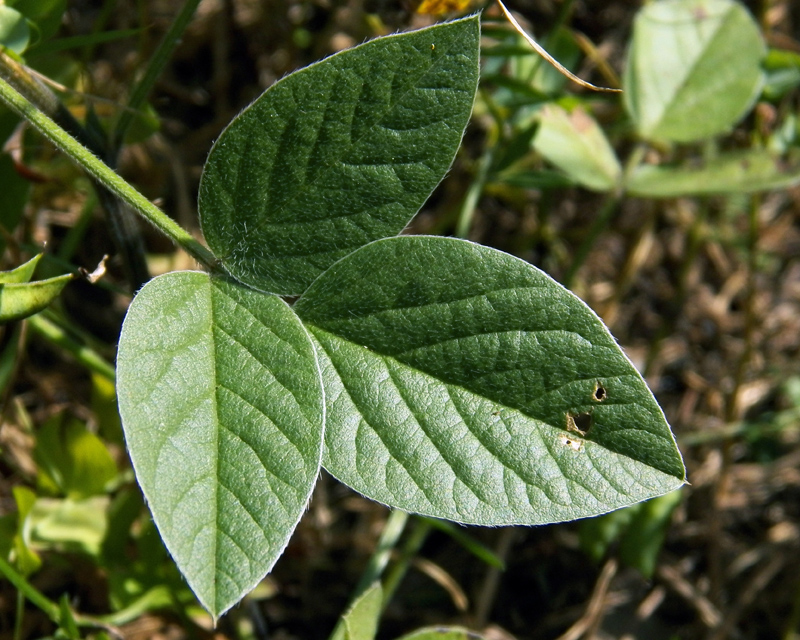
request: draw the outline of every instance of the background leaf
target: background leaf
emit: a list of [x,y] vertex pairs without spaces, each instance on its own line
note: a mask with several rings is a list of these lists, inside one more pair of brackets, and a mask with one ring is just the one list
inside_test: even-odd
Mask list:
[[403,636],[398,640],[481,640],[487,637],[473,631],[459,627],[436,626],[438,627],[430,627],[422,628]]
[[35,453],[39,474],[37,480],[40,490],[63,495],[79,500],[104,493],[106,487],[117,475],[117,467],[107,447],[98,436],[87,430],[86,425],[74,418],[64,419],[64,415],[55,415],[38,431]]
[[371,640],[375,637],[383,606],[383,591],[380,583],[376,582],[359,597],[342,617],[330,640]]
[[59,549],[65,552],[74,552],[85,553],[95,557],[99,555],[108,524],[107,511],[109,500],[108,496],[97,496],[80,500],[64,499],[38,498],[30,514],[31,545]]
[[747,113],[755,100],[764,80],[761,65],[766,49],[758,27],[743,6],[730,0],[665,0],[646,5],[636,17],[632,42],[623,82],[625,104],[640,134],[647,139],[683,142],[695,141],[726,132]]
[[67,0],[18,0],[13,3],[14,8],[36,25],[38,32],[36,42],[44,41],[52,37],[57,31],[61,24],[63,15],[67,7]]
[[790,187],[800,182],[800,163],[796,157],[785,160],[765,150],[756,149],[722,154],[706,162],[696,162],[686,166],[666,166],[640,165],[632,174],[627,183],[627,190],[631,195],[646,197],[684,197],[692,195],[704,195],[732,193],[746,193]]
[[211,151],[200,185],[199,210],[206,241],[232,275],[256,288],[281,294],[300,294],[327,267],[357,248],[373,240],[399,233],[428,197],[452,162],[471,111],[478,78],[479,38],[478,15],[409,33],[378,39],[332,56],[277,82],[227,127]]
[[574,181],[590,189],[601,191],[610,191],[616,188],[622,172],[619,162],[605,135],[594,119],[582,109],[578,107],[569,112],[553,103],[543,108],[540,115],[540,125],[532,145],[541,155],[564,172]]
[[4,4],[0,4],[0,45],[7,48],[17,54],[22,54],[27,47],[30,39],[30,30],[28,22],[22,14],[16,10]]
[[11,270],[0,272],[0,284],[19,283],[25,283],[30,281],[43,254],[37,254],[27,262]]
[[137,295],[124,322],[118,354],[118,391],[120,412],[132,462],[164,542],[201,603],[216,617],[223,613],[261,580],[282,552],[308,500],[319,470],[323,422],[323,402],[317,363],[309,337],[287,305],[277,298],[197,272],[178,272],[152,279]]
[[579,528],[581,547],[598,563],[605,554],[613,542],[619,541],[619,554],[625,564],[637,569],[648,579],[652,577],[661,548],[674,510],[681,503],[681,491],[677,490],[653,499],[601,516],[582,521]]
[[61,292],[68,282],[75,278],[71,273],[60,276],[39,281],[19,283],[0,284],[0,324],[28,317],[45,309]]
[[351,254],[320,277],[296,304],[296,310],[317,340],[328,408],[324,465],[337,478],[373,499],[406,510],[462,522],[492,525],[557,522],[601,513],[674,489],[684,482],[684,468],[669,427],[645,383],[594,313],[580,300],[533,266],[502,252],[455,239],[427,237],[401,237],[375,242]]

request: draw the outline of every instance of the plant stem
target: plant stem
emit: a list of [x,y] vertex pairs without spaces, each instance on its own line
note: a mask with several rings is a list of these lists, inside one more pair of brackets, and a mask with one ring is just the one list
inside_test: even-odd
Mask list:
[[24,620],[24,607],[25,599],[21,591],[18,590],[16,600],[16,619],[14,629],[14,634],[13,636],[14,640],[22,640],[22,631]]
[[37,314],[27,319],[32,330],[59,347],[72,354],[75,359],[91,371],[106,377],[110,382],[115,382],[115,368],[92,349],[75,341],[66,331],[41,315]]
[[145,102],[152,88],[182,37],[201,0],[186,0],[183,6],[150,59],[144,74],[135,86],[130,95],[126,109],[122,111],[113,131],[113,149],[117,149],[121,146],[123,139],[139,110]]
[[[97,156],[105,159],[107,155],[107,146],[104,133],[93,112],[89,111],[85,126],[79,123],[51,90],[26,67],[4,53],[0,51],[0,76],[7,81],[12,87],[33,104],[35,108],[50,118],[76,140]],[[105,211],[110,233],[118,250],[122,256],[127,278],[134,291],[150,279],[145,257],[144,244],[138,224],[130,209],[126,206],[100,182],[95,179],[94,187]]]
[[109,190],[126,203],[200,263],[212,270],[215,268],[216,259],[210,251],[131,186],[85,147],[25,98],[7,82],[0,77],[0,100],[10,108],[33,125],[39,132]]
[[403,546],[402,554],[399,560],[394,564],[384,580],[383,587],[384,598],[383,603],[384,609],[391,599],[405,574],[413,558],[417,553],[421,547],[431,529],[431,525],[425,520],[418,518],[414,529]]
[[467,238],[468,236],[475,210],[485,185],[490,167],[493,161],[494,147],[491,146],[487,148],[479,162],[477,171],[468,189],[460,210],[455,232],[455,236],[461,238]]
[[364,571],[351,599],[351,604],[367,590],[382,574],[390,559],[392,551],[395,547],[406,526],[408,519],[408,513],[397,510],[392,510],[387,520],[375,551],[372,555]]
[[[388,563],[394,549],[408,522],[409,514],[398,510],[393,510],[387,519],[376,549],[372,555],[354,591],[346,611],[351,609],[357,600],[379,579]],[[344,630],[344,618],[340,618],[331,635],[330,640],[345,637]],[[387,601],[386,597],[383,598],[384,607]]]
[[40,592],[36,589],[4,559],[0,557],[0,573],[27,599],[46,614],[48,618],[57,624],[60,624],[60,611],[58,605],[47,598]]

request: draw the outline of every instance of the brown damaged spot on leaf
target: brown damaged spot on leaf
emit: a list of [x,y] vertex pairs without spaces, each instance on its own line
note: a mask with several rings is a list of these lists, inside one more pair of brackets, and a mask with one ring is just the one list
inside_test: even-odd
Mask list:
[[566,418],[566,427],[567,431],[578,434],[581,436],[585,436],[592,427],[593,421],[591,413],[585,412],[577,414],[567,413]]
[[583,133],[589,130],[593,127],[594,122],[585,111],[579,108],[575,108],[569,116],[576,131],[580,133]]
[[593,400],[597,402],[602,402],[606,400],[608,396],[607,392],[605,388],[600,381],[596,381],[594,389],[592,396]]

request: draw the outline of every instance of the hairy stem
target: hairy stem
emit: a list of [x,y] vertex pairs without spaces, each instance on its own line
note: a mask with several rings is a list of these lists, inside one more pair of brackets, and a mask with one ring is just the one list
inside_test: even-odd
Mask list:
[[214,269],[216,260],[212,253],[192,236],[131,186],[96,156],[17,91],[7,82],[0,77],[0,101],[24,118],[45,137],[100,183],[183,249],[199,262],[210,269]]

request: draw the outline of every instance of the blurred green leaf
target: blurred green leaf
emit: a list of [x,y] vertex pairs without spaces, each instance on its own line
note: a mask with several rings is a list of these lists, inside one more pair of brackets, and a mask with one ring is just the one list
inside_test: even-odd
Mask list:
[[106,495],[82,500],[39,498],[30,513],[31,545],[66,552],[81,552],[98,558],[107,529],[107,519],[106,510],[110,501]]
[[107,31],[78,36],[61,38],[47,41],[37,46],[33,52],[33,55],[51,54],[79,48],[121,40],[139,35],[144,30],[140,29],[128,29],[124,30]]
[[531,142],[539,125],[535,122],[525,126],[515,127],[509,139],[495,151],[495,159],[492,163],[491,168],[492,172],[496,175],[508,169],[518,162],[530,154]]
[[664,0],[648,4],[638,13],[623,82],[625,103],[640,135],[646,139],[660,141],[691,142],[711,137],[728,131],[750,110],[761,89],[764,79],[761,66],[766,50],[759,28],[742,4],[730,0]]
[[460,627],[437,626],[419,629],[403,636],[397,640],[484,640],[485,636],[476,632]]
[[[20,123],[20,117],[14,112],[3,105],[0,105],[0,143],[5,144],[16,128]],[[13,164],[10,156],[7,152],[0,153],[0,166],[4,166],[9,162],[13,170]],[[2,220],[2,210],[0,210],[0,220]]]
[[125,136],[125,144],[130,145],[143,142],[151,137],[161,129],[161,120],[159,114],[151,104],[145,103],[137,112]]
[[596,562],[602,560],[611,545],[620,538],[623,533],[628,527],[635,516],[638,505],[617,510],[597,517],[581,520],[579,527],[581,548]]
[[554,104],[548,104],[540,111],[540,125],[533,142],[534,148],[546,159],[561,170],[574,181],[590,189],[603,192],[614,190],[618,185],[622,171],[619,162],[604,133],[595,120],[579,106],[569,112]]
[[[138,519],[133,529],[125,532],[125,541],[129,546],[131,539],[134,545],[134,552],[128,545],[124,553],[119,556],[113,564],[114,570],[109,572],[109,599],[117,620],[134,617],[143,611],[161,608],[175,609],[177,607],[195,605],[196,599],[186,582],[171,559],[148,513],[146,517]],[[117,526],[111,520],[106,538],[107,544],[116,531],[123,531],[121,522]]]
[[47,40],[53,36],[58,30],[67,7],[67,0],[16,0],[13,4],[14,8],[21,13],[29,20],[35,24],[38,32],[38,37],[34,45]]
[[656,567],[658,555],[660,551],[675,508],[680,504],[682,497],[682,492],[677,490],[637,505],[634,516],[620,543],[620,557],[624,563],[640,571],[645,578],[651,578]]
[[130,555],[126,552],[134,535],[132,529],[135,523],[144,514],[144,503],[140,492],[137,486],[131,484],[124,487],[113,496],[107,512],[108,516],[107,535],[103,542],[102,549],[102,561],[106,567],[116,570],[124,570],[130,566]]
[[28,22],[24,16],[18,11],[4,4],[0,4],[0,45],[20,55],[24,53],[30,41],[30,30]]
[[[169,585],[159,584],[135,595],[128,594],[124,600],[128,603],[123,607],[115,606],[116,612],[113,616],[107,616],[114,625],[122,625],[138,618],[148,612],[173,608],[176,603],[175,593]],[[119,592],[111,588],[112,602],[119,600]],[[129,589],[132,585],[132,580],[125,575],[124,585]]]
[[49,79],[67,87],[74,87],[78,85],[84,69],[82,65],[71,57],[62,53],[46,53],[39,55],[31,55],[29,62],[29,66]]
[[660,551],[675,508],[680,504],[682,497],[681,490],[676,490],[645,502],[601,516],[581,521],[579,530],[582,549],[596,561],[600,561],[613,543],[619,542],[619,554],[624,563],[638,570],[645,578],[650,578],[655,570],[658,555]]
[[796,157],[785,159],[776,156],[765,150],[756,149],[722,154],[706,162],[693,161],[682,167],[667,166],[641,165],[632,174],[627,183],[627,191],[631,196],[665,198],[719,194],[746,193],[787,188],[800,183],[800,159]]
[[0,272],[0,284],[21,283],[25,283],[30,281],[32,277],[37,265],[43,254],[38,254],[27,262],[12,270]]
[[383,591],[380,584],[376,582],[360,596],[343,616],[332,635],[330,640],[373,640],[376,634],[379,621],[383,606]]
[[17,508],[17,526],[13,541],[13,547],[15,555],[15,565],[20,574],[27,577],[39,569],[42,563],[40,557],[31,547],[29,518],[37,499],[36,494],[25,486],[17,486],[11,488]]
[[28,283],[0,284],[0,324],[22,319],[35,314],[46,308],[61,292],[68,282],[75,278],[71,273],[57,277]]
[[532,52],[530,46],[526,44],[522,44],[520,40],[520,44],[503,43],[495,45],[483,47],[481,51],[482,58],[491,57],[531,56]]
[[116,389],[114,381],[105,376],[98,373],[92,373],[91,407],[97,421],[99,434],[107,441],[119,444],[124,444],[124,438],[117,405]]
[[525,81],[502,74],[488,74],[481,76],[484,82],[491,83],[516,95],[516,103],[512,97],[504,97],[502,93],[498,93],[493,96],[498,103],[510,109],[518,106],[543,103],[550,100],[550,96],[532,87],[529,81]]
[[8,559],[14,546],[14,538],[17,532],[17,519],[15,514],[0,516],[0,558],[4,558]]
[[40,485],[44,490],[57,488],[58,492],[74,499],[80,499],[104,493],[109,482],[116,478],[117,472],[116,465],[104,443],[94,434],[88,431],[83,423],[75,419],[65,419],[61,416],[54,416],[39,430],[34,455],[39,465]]
[[493,176],[491,181],[525,189],[534,189],[532,190],[564,188],[576,185],[574,180],[559,171],[541,169],[537,170],[529,169],[509,169]]
[[766,75],[766,81],[763,90],[764,98],[768,100],[778,100],[800,84],[800,54],[792,51],[774,49],[770,49],[764,61],[764,68]]
[[452,163],[471,112],[479,73],[479,19],[477,15],[417,31],[381,38],[337,54],[279,80],[229,125],[214,145],[203,172],[198,205],[204,234],[212,250],[232,276],[258,289],[281,294],[300,294],[327,267],[365,243],[399,233],[423,204]]

